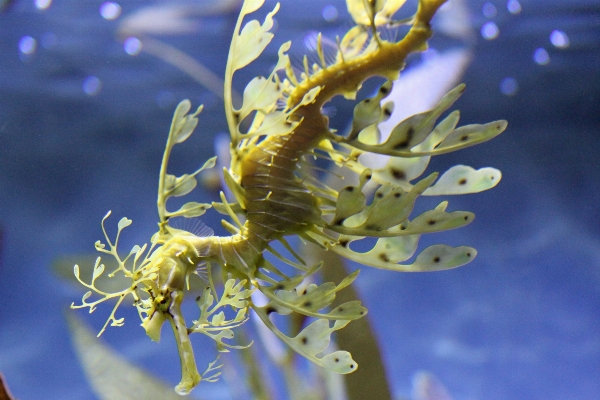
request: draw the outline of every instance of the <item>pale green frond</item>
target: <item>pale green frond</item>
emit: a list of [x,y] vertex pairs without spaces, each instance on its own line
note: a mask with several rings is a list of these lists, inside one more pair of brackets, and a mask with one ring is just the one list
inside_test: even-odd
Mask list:
[[444,173],[434,185],[426,190],[422,195],[451,195],[476,193],[490,189],[497,185],[501,179],[501,172],[494,168],[489,167],[481,168],[476,170],[471,167],[463,165],[456,165]]
[[174,212],[167,212],[166,216],[170,218],[175,217],[180,217],[191,218],[198,217],[204,214],[207,209],[211,208],[211,205],[206,203],[188,202],[183,205],[180,209]]
[[280,339],[296,352],[318,365],[325,368],[341,374],[345,374],[353,372],[358,367],[357,363],[353,360],[351,354],[345,351],[337,351],[323,356],[319,356],[328,346],[331,340],[331,334],[335,331],[343,328],[351,321],[345,320],[337,320],[331,327],[329,320],[323,319],[319,319],[306,327],[294,337],[289,337],[281,332],[270,320],[264,307],[255,307],[254,308],[257,314],[269,329]]
[[331,250],[344,257],[359,263],[381,269],[405,272],[417,272],[434,271],[450,269],[458,267],[468,263],[473,260],[477,253],[475,249],[466,246],[462,246],[454,248],[446,245],[434,245],[425,249],[420,253],[412,264],[399,264],[394,261],[396,255],[402,254],[402,250],[398,251],[393,250],[394,242],[400,245],[411,244],[403,241],[400,237],[395,241],[385,241],[393,246],[391,249],[382,249],[380,253],[370,252],[361,253],[338,245],[332,246]]
[[262,286],[258,288],[272,301],[271,305],[275,305],[274,310],[283,307],[286,311],[291,310],[301,314],[317,318],[334,319],[357,319],[365,315],[367,310],[358,303],[348,304],[344,304],[335,308],[331,313],[324,314],[317,312],[327,307],[335,300],[336,293],[351,284],[356,278],[359,271],[356,271],[344,279],[337,285],[331,282],[328,282],[320,285],[312,284],[308,285],[300,294],[295,287],[286,290],[280,289],[281,285],[276,285],[268,287]]

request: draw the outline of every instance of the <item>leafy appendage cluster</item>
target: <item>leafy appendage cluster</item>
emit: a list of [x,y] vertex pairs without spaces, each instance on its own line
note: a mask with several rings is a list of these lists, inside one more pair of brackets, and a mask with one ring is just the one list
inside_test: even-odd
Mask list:
[[[98,334],[99,337],[108,326],[122,326],[125,318],[116,318],[116,311],[128,295],[132,296],[144,328],[149,336],[157,342],[160,338],[160,332],[163,322],[170,321],[176,336],[182,363],[182,380],[176,389],[179,394],[187,394],[202,380],[213,382],[217,380],[220,374],[215,359],[203,374],[198,374],[188,334],[201,333],[215,340],[218,352],[227,352],[229,348],[240,349],[248,346],[232,345],[223,341],[234,339],[233,329],[245,323],[248,318],[249,297],[253,291],[246,288],[246,281],[226,280],[223,291],[219,298],[213,286],[206,288],[198,300],[200,315],[190,328],[186,327],[185,320],[181,312],[180,305],[183,298],[183,291],[167,287],[161,287],[159,277],[168,263],[161,251],[165,246],[158,246],[155,240],[148,250],[147,245],[141,246],[135,245],[124,259],[118,254],[118,247],[121,231],[132,223],[131,219],[123,218],[118,223],[118,230],[114,244],[110,239],[103,224],[110,215],[110,211],[102,220],[102,228],[106,242],[96,241],[95,246],[97,251],[107,254],[116,260],[118,267],[107,275],[110,279],[120,272],[131,281],[130,285],[122,290],[110,293],[96,286],[96,281],[106,272],[100,256],[96,259],[90,284],[85,282],[80,278],[80,266],[74,265],[75,276],[81,284],[90,290],[84,294],[80,305],[71,304],[71,309],[88,308],[91,314],[99,304],[112,299],[118,299],[108,319]],[[235,317],[227,319],[224,310],[235,310]],[[88,301],[94,293],[100,296],[96,301]],[[215,298],[219,299],[215,305]]]

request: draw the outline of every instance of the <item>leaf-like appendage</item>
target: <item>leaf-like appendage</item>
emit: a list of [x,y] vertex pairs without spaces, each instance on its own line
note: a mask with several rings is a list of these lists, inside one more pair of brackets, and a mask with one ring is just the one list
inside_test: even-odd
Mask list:
[[210,204],[204,203],[192,202],[188,202],[183,205],[180,209],[174,212],[168,212],[165,214],[169,217],[175,217],[179,216],[187,218],[192,218],[200,216],[204,214],[206,210],[212,207]]
[[267,307],[253,307],[257,314],[269,329],[279,338],[296,352],[320,366],[341,374],[346,374],[354,371],[358,366],[347,351],[337,351],[323,356],[319,356],[328,346],[330,342],[332,333],[337,330],[344,328],[350,321],[346,320],[336,320],[332,328],[328,319],[318,319],[306,327],[294,337],[289,337],[281,332],[270,320],[266,310]]
[[[233,72],[244,67],[256,59],[263,51],[270,42],[274,35],[268,31],[273,27],[273,16],[279,9],[279,2],[275,7],[266,17],[262,25],[256,20],[249,21],[242,29],[240,33],[234,33],[231,49],[228,62],[232,63]],[[251,12],[252,8],[242,9],[240,16],[240,20],[246,14]]]
[[477,193],[494,187],[501,181],[501,172],[494,168],[488,167],[475,170],[471,167],[462,165],[457,165],[452,167],[444,173],[434,185],[426,190],[422,195],[452,195],[473,193]]
[[[259,286],[259,289],[272,301],[275,311],[280,307],[284,307],[285,311],[290,310],[309,316],[318,318],[335,319],[342,319],[346,320],[357,319],[365,315],[367,310],[359,304],[360,302],[349,304],[344,304],[335,308],[331,313],[325,314],[318,313],[318,311],[330,305],[335,299],[336,293],[351,284],[356,279],[359,270],[343,279],[337,287],[334,283],[330,282],[319,285],[311,284],[306,287],[300,294],[294,285],[290,288],[292,280],[286,284],[280,283],[274,286],[268,287]],[[294,279],[294,283],[299,284],[298,279]],[[288,289],[278,289],[282,287],[288,287]]]
[[402,6],[406,0],[371,1],[357,0],[346,0],[347,8],[354,21],[358,24],[368,26],[374,21],[375,26],[381,26],[391,22],[391,18]]

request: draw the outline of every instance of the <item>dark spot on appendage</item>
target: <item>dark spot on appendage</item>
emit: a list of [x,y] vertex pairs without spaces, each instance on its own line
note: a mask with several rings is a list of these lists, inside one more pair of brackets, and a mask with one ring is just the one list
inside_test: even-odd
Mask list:
[[359,314],[360,315],[364,315],[364,311],[360,311]]
[[301,340],[302,344],[305,344],[305,346],[308,342],[308,338],[306,337],[302,337]]
[[468,135],[464,135],[460,137],[460,141],[464,141],[463,142],[467,140],[468,140],[469,136]]
[[437,256],[433,258],[433,261],[436,263],[440,262],[441,260],[442,259],[438,256]]
[[388,94],[389,92],[389,88],[385,86],[381,86],[380,89],[380,93],[384,94]]
[[383,261],[385,262],[389,262],[390,261],[388,256],[386,255],[388,254],[382,253],[378,255],[378,258]]
[[465,185],[467,183],[467,179],[465,178],[463,178],[458,181],[459,185]]
[[372,178],[372,174],[368,174],[364,177],[368,180],[370,180]]
[[342,240],[338,242],[340,246],[344,247],[348,247],[347,246],[349,242],[348,240]]
[[380,192],[379,191],[376,195],[376,197],[380,199],[384,197],[384,194]]
[[464,216],[464,220],[466,221],[470,218],[468,216]]
[[267,315],[268,315],[276,311],[275,307],[269,306],[265,308],[265,311]]
[[339,358],[335,358],[334,361],[337,363],[340,361]]
[[312,302],[311,301],[307,301],[302,305],[305,307],[310,307],[312,306]]
[[398,150],[405,149],[407,146],[409,142],[408,140],[404,140],[404,141],[398,143],[393,146],[394,151],[395,150]]
[[365,99],[363,102],[366,104],[370,103],[371,99],[369,98]]
[[282,290],[284,289],[284,285],[280,283],[276,285],[275,285],[274,289],[277,290]]
[[196,300],[196,302],[200,301],[201,297],[202,296],[197,296],[195,300]]
[[342,307],[338,307],[338,311],[341,312],[345,311],[344,310],[344,308]]
[[391,117],[392,112],[388,109],[387,108],[383,110],[384,114],[389,117],[390,115]]
[[405,175],[404,171],[394,168],[393,167],[390,171],[391,174],[395,179],[400,180],[404,180],[406,177],[406,173]]
[[401,193],[397,192],[394,194],[395,199],[396,198],[400,198],[401,197]]
[[350,367],[352,369],[356,368],[355,367],[355,365],[354,364],[350,364],[349,368]]
[[347,186],[344,190],[348,191],[349,192],[353,192],[355,188],[350,186],[348,188]]
[[436,221],[434,220],[429,220],[428,222],[428,226],[429,225],[431,226],[436,224]]
[[471,253],[469,251],[467,254],[466,252],[467,257],[471,257]]

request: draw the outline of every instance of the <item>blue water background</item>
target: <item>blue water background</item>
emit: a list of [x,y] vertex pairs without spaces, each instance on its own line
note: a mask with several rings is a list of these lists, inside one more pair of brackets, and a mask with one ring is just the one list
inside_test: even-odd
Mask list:
[[[492,1],[498,14],[490,18],[481,14],[485,1],[468,1],[477,35],[473,62],[463,77],[469,88],[458,104],[464,123],[509,119],[509,129],[493,141],[436,159],[436,168],[461,163],[476,167],[493,166],[503,171],[503,182],[489,192],[450,199],[450,208],[474,211],[478,218],[466,228],[425,239],[425,243],[469,244],[479,250],[477,259],[465,267],[441,273],[405,274],[363,268],[358,285],[381,344],[392,387],[397,395],[410,394],[411,376],[421,368],[435,373],[456,399],[600,399],[600,1],[523,0],[520,14],[508,13],[505,1]],[[183,97],[205,105],[198,131],[172,161],[173,173],[192,172],[214,153],[213,138],[227,129],[220,100],[175,68],[145,53],[130,57],[114,34],[119,22],[103,19],[99,12],[102,1],[57,1],[42,12],[29,1],[18,1],[0,17],[0,307],[0,370],[19,399],[94,399],[72,349],[63,313],[82,293],[53,274],[49,265],[60,255],[93,253],[93,243],[101,238],[100,219],[112,209],[112,228],[123,215],[135,221],[124,238],[125,248],[148,241],[156,226],[155,196],[159,165],[174,106]],[[179,363],[169,331],[161,345],[150,342],[136,322],[133,310],[125,311],[126,327],[108,329],[104,338],[129,359],[175,384],[179,377]],[[310,29],[340,34],[349,25],[342,0],[295,2],[283,0],[275,40],[301,40]],[[201,19],[197,33],[164,39],[222,75],[236,12]],[[277,46],[271,46],[268,58],[240,74],[239,83],[269,71]],[[495,40],[486,40],[478,33],[482,25],[492,20],[501,32]],[[548,38],[554,30],[565,31],[571,44],[565,48],[554,47]],[[85,311],[78,313],[98,329],[109,312],[105,306],[90,317]],[[27,35],[37,40],[37,50],[30,56],[19,51],[19,42]],[[100,79],[101,89],[91,96],[82,89],[89,76]],[[338,8],[340,17],[328,23],[321,15],[324,7],[331,4]],[[501,93],[503,79],[514,78],[519,88],[512,96]],[[334,123],[344,124],[352,110],[336,104]],[[225,385],[207,388],[210,398],[230,398]],[[216,193],[198,188],[191,197],[197,201],[215,200]],[[534,51],[545,48],[550,60],[545,65],[534,62]],[[121,1],[124,16],[147,2]],[[211,212],[204,222],[218,228],[220,218]],[[213,350],[199,358],[210,362]]]

